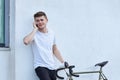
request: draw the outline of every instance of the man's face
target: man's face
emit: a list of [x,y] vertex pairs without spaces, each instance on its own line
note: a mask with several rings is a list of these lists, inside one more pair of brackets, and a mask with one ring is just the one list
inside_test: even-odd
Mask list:
[[39,16],[41,17],[36,17],[35,20],[36,25],[38,28],[39,29],[44,29],[45,28],[48,21],[45,17],[46,16]]

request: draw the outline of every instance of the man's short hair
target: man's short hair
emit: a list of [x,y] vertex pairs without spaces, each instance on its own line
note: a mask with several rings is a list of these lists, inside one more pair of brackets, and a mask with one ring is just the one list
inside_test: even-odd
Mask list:
[[47,20],[47,17],[45,13],[45,12],[40,11],[34,14],[34,18],[44,16]]

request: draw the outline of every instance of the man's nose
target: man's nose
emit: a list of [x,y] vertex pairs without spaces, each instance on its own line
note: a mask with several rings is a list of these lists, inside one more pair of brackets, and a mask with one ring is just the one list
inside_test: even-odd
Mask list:
[[39,21],[39,23],[42,23],[42,21]]

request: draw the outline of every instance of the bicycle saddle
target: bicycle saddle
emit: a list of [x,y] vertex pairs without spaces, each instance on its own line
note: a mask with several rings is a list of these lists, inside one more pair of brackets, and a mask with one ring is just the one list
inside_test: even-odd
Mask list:
[[104,67],[108,62],[109,61],[105,61],[100,63],[95,64],[95,66],[97,66]]

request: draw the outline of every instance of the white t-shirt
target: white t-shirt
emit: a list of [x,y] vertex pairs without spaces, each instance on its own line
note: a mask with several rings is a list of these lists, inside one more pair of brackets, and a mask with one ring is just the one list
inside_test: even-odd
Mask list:
[[53,32],[49,30],[48,31],[47,33],[43,33],[39,31],[36,32],[33,39],[32,46],[33,53],[34,57],[34,68],[37,68],[38,66],[43,67],[45,67],[51,70],[55,69],[55,64],[53,52],[53,46],[55,43],[55,36]]

